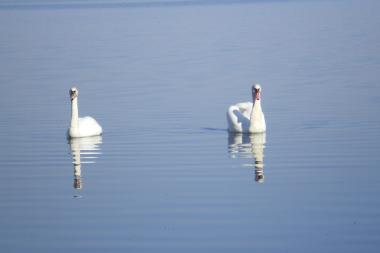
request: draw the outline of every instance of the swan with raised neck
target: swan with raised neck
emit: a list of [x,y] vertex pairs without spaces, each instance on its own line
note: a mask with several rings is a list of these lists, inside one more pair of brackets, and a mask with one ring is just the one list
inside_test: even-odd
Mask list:
[[72,87],[69,92],[71,101],[71,116],[70,127],[68,131],[69,138],[84,137],[100,135],[102,134],[102,128],[94,118],[88,116],[80,118],[79,119],[78,102],[78,95],[79,93],[77,88],[76,87]]
[[262,87],[258,84],[254,84],[251,90],[253,102],[245,102],[232,105],[228,108],[227,115],[228,129],[230,132],[251,133],[262,133],[266,131],[266,126],[264,114],[262,110],[261,104],[262,94]]
[[250,116],[249,133],[261,133],[266,131],[266,127],[264,114],[263,114],[261,106],[261,93],[262,89],[260,85],[256,84],[252,86],[252,93],[253,103],[251,112]]

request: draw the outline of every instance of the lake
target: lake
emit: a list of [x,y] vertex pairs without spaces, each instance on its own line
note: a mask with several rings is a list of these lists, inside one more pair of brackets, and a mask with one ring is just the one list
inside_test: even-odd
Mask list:
[[[378,252],[380,245],[380,52],[380,2],[372,0],[291,1],[205,0],[107,1],[103,0],[71,1],[18,0],[0,2],[0,85],[2,93],[0,101],[0,247],[2,252],[303,252]],[[240,135],[227,133],[226,110],[230,104],[251,100],[250,88],[256,81],[262,85],[262,106],[266,117],[267,131],[264,135]],[[69,89],[74,85],[79,89],[79,112],[81,116],[91,115],[103,126],[104,134],[100,137],[66,140],[70,117]]]

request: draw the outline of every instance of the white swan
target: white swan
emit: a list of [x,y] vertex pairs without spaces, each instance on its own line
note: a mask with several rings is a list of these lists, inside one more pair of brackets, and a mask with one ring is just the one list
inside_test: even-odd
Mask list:
[[88,116],[81,118],[79,118],[78,107],[78,91],[76,87],[74,87],[70,89],[71,106],[71,120],[70,127],[68,131],[68,133],[69,137],[73,138],[78,137],[84,137],[100,135],[102,134],[102,128],[97,122],[94,118]]
[[261,93],[262,89],[259,84],[252,85],[252,92],[253,102],[245,102],[236,104],[229,107],[227,113],[228,129],[230,132],[247,133],[262,133],[266,131],[265,117],[262,111],[261,104]]

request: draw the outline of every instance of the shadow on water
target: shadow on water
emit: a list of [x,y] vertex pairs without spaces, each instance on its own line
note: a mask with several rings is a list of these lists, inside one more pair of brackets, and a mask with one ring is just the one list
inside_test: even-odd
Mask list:
[[[100,147],[102,143],[102,136],[92,136],[94,137],[73,138],[69,140],[69,143],[73,160],[74,168],[74,178],[73,187],[78,190],[81,190],[83,186],[81,166],[83,164],[91,164],[95,163],[97,158],[101,155],[101,149]],[[81,195],[77,194],[73,196],[80,199]]]
[[254,165],[252,163],[246,163],[242,166],[252,167],[254,166],[255,170],[255,181],[262,183],[264,182],[264,165],[263,161],[264,155],[264,151],[266,140],[266,133],[253,134],[229,133],[228,136],[228,151],[232,159],[254,159]]
[[200,129],[203,129],[201,130],[209,131],[213,131],[224,132],[228,130],[225,128],[216,128],[208,127],[204,127]]

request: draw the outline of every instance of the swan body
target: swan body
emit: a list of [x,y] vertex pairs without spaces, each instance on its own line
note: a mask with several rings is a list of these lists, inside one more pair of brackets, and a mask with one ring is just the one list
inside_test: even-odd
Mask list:
[[228,108],[227,113],[228,130],[231,132],[242,133],[262,133],[266,131],[266,127],[265,118],[261,106],[261,86],[257,84],[252,87],[253,102],[245,102],[232,105]]
[[69,138],[85,137],[101,135],[102,133],[102,128],[94,118],[88,116],[80,118],[79,119],[78,106],[78,90],[74,87],[70,89],[71,105],[71,120],[70,127],[68,131]]

